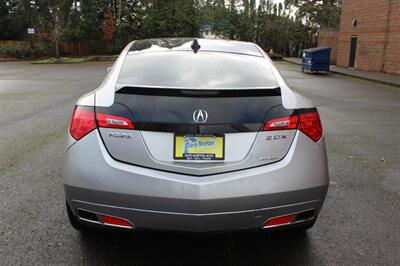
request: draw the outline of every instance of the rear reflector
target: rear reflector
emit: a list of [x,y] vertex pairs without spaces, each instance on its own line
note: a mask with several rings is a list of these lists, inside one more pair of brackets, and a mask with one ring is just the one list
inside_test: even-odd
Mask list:
[[70,128],[70,133],[72,137],[76,140],[80,139],[89,133],[96,128],[95,118],[94,117],[94,113],[91,107],[77,106],[74,111],[71,119]]
[[127,220],[111,216],[103,215],[99,215],[104,224],[109,225],[121,227],[127,228],[131,228],[132,229],[133,227]]
[[134,129],[134,126],[130,119],[123,117],[100,113],[96,113],[96,117],[97,121],[99,127],[111,128],[128,129]]
[[285,215],[287,216],[282,216],[274,218],[271,219],[266,222],[263,226],[264,228],[269,227],[275,226],[284,225],[291,223],[293,219],[294,215]]

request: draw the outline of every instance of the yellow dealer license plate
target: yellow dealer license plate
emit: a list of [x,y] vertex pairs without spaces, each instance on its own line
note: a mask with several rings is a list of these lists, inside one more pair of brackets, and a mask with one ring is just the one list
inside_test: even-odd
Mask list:
[[185,160],[224,160],[224,135],[174,135],[174,159]]

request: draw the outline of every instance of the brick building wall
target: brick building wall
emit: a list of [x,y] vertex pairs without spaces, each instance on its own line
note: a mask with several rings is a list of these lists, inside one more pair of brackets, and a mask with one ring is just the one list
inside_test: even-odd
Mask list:
[[391,4],[389,25],[388,29],[387,44],[383,70],[389,73],[395,73],[400,74],[400,0],[396,0]]
[[[391,73],[400,74],[400,0],[343,0],[339,40],[339,48],[337,64],[341,66],[348,67],[350,54],[351,36],[357,36],[357,45],[355,59],[355,69],[371,71],[381,71]],[[356,20],[358,24],[351,23]]]
[[336,64],[337,62],[338,48],[339,35],[339,31],[335,30],[329,30],[323,29],[318,32],[318,47],[330,47],[331,49],[331,64]]

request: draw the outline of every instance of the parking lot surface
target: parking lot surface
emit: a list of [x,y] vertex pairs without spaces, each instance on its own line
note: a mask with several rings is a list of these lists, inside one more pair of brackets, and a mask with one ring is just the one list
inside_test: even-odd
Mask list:
[[96,234],[81,234],[73,229],[67,222],[61,173],[63,153],[68,122],[75,100],[81,95],[95,88],[105,75],[108,62],[88,63],[73,65],[32,65],[27,62],[0,63],[0,256],[2,265],[28,264],[101,265],[125,264],[138,265],[172,264],[177,265],[245,265],[288,264],[294,265],[371,264],[399,265],[400,257],[400,88],[392,87],[337,75],[316,75],[300,73],[299,66],[281,62],[276,63],[288,83],[300,93],[313,100],[319,109],[324,127],[328,152],[331,183],[326,201],[316,225],[307,233],[294,235],[286,233],[266,234],[243,233],[210,235],[161,233],[121,234],[114,233]]

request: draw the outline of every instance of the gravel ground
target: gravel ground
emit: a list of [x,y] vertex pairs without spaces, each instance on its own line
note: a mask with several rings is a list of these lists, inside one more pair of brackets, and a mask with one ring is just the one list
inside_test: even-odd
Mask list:
[[187,235],[160,233],[124,234],[106,233],[102,235],[81,234],[70,227],[66,217],[61,171],[66,132],[74,101],[82,94],[94,89],[105,75],[108,62],[97,62],[74,65],[32,65],[27,62],[2,62],[0,66],[0,256],[2,265],[29,264],[107,265],[114,264],[149,265],[160,264],[236,265],[291,264],[323,265],[344,264],[385,264],[398,265],[400,241],[400,89],[392,87],[336,75],[314,75],[301,73],[298,66],[282,62],[276,63],[290,85],[300,93],[313,100],[319,108],[324,127],[328,151],[331,183],[327,198],[316,225],[306,234],[291,235],[287,233],[265,234],[248,233],[209,235]]

